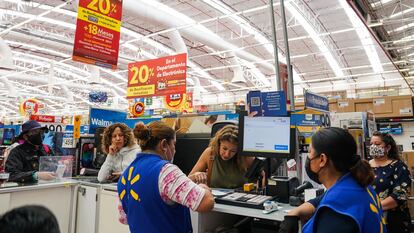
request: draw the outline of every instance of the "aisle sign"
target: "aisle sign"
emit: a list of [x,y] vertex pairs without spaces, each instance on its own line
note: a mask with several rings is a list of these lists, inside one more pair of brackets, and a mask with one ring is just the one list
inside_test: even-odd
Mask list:
[[73,134],[73,138],[77,139],[80,138],[80,132],[81,116],[79,115],[75,115],[74,118],[74,125]]
[[175,55],[149,60],[137,62],[128,64],[128,74],[127,97],[128,99],[154,96],[163,96],[173,94],[181,94],[186,92],[186,79],[187,53]]
[[104,67],[116,69],[118,60],[119,43],[120,39],[120,33],[122,10],[122,0],[79,0],[78,14],[72,60]]
[[306,91],[304,97],[305,95],[305,109],[312,109],[324,112],[329,112],[329,102],[327,98],[310,92]]

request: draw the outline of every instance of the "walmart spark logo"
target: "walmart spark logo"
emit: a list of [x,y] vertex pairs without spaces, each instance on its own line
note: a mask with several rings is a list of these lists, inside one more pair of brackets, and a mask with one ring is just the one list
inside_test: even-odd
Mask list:
[[[130,186],[134,185],[140,178],[140,175],[138,174],[136,175],[132,178],[132,174],[135,167],[131,166],[128,171],[128,179],[126,180],[124,176],[121,177],[121,182],[124,187],[123,188],[119,196],[121,201],[122,201],[126,194],[125,185],[126,187],[127,181],[129,182],[130,182]],[[133,199],[140,202],[142,200],[138,197],[140,196],[131,188],[130,189],[130,194]],[[131,181],[131,177],[132,179]]]
[[383,229],[386,223],[386,221],[384,217],[379,212],[379,210],[381,203],[380,199],[378,195],[377,194],[375,198],[373,195],[368,188],[366,189],[372,200],[373,200],[374,204],[370,203],[370,209],[371,211],[379,216],[381,220],[380,225],[380,233],[383,233]]

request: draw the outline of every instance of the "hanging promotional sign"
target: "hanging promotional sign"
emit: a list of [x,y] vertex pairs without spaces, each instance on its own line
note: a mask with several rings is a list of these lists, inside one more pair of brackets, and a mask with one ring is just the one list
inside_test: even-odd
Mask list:
[[128,99],[155,96],[163,96],[173,94],[180,94],[186,92],[186,78],[187,54],[185,53],[144,61],[136,62],[128,64],[128,74],[127,97]]
[[80,115],[76,115],[74,116],[73,133],[73,138],[76,139],[80,138],[80,131],[81,117]]
[[132,116],[137,117],[142,116],[144,114],[145,108],[145,104],[142,102],[137,102],[132,106],[131,111]]
[[176,94],[166,95],[164,99],[164,105],[168,110],[176,112],[180,112],[189,113],[193,112],[193,93],[184,93],[182,94]]
[[30,120],[34,120],[38,122],[55,123],[63,123],[63,118],[60,116],[42,115],[31,115],[30,118]]
[[77,23],[72,60],[109,68],[116,69],[118,60],[119,43],[120,39],[120,33],[122,10],[122,0],[79,0]]
[[329,102],[327,98],[310,92],[306,91],[304,96],[305,98],[305,109],[312,109],[324,112],[329,112]]
[[20,105],[19,111],[22,116],[29,116],[38,113],[39,109],[39,101],[33,98],[31,98],[22,102]]

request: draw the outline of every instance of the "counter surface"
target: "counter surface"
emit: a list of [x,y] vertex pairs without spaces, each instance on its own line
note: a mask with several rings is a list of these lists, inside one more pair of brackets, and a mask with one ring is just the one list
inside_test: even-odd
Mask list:
[[231,214],[236,215],[252,217],[264,219],[266,219],[278,221],[283,221],[285,216],[289,210],[296,208],[287,204],[279,203],[278,202],[278,206],[282,208],[274,212],[268,214],[264,214],[261,209],[257,209],[242,207],[236,206],[223,204],[219,204],[215,203],[213,211],[218,212]]
[[79,183],[78,182],[74,180],[68,179],[69,180],[55,181],[48,182],[30,183],[19,183],[18,182],[16,186],[4,187],[0,187],[0,193],[7,193],[20,191],[35,190],[52,188],[66,186],[76,185]]

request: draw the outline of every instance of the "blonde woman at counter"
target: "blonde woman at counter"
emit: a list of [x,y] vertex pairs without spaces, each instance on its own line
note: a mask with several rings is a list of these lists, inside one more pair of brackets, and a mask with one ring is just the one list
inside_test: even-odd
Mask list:
[[98,173],[98,181],[102,183],[103,182],[108,182],[117,181],[119,177],[125,168],[134,160],[136,156],[141,150],[139,146],[138,146],[130,128],[126,125],[122,123],[116,123],[109,126],[104,130],[102,140],[102,149],[107,155],[106,159]]

